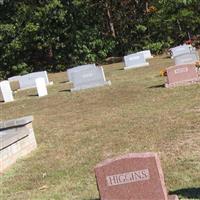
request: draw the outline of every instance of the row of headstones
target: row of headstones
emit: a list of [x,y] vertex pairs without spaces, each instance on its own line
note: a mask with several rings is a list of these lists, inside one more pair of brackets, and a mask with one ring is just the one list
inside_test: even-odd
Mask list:
[[[187,45],[183,45],[171,49],[172,55],[175,61],[176,65],[167,69],[168,78],[165,87],[171,87],[176,85],[180,82],[188,83],[189,82],[199,82],[199,76],[194,63],[199,60],[199,56],[195,49],[191,46]],[[111,85],[111,82],[106,80],[103,68],[102,67],[98,67],[94,64],[90,64],[86,65],[78,66],[67,71],[69,81],[73,83],[74,88],[71,89],[71,91],[76,91],[84,89],[90,88],[107,85]],[[43,96],[47,95],[47,90],[46,85],[51,84],[48,79],[47,72],[45,71],[43,72],[37,72],[29,74],[22,76],[17,76],[9,78],[8,81],[18,81],[19,83],[20,89],[25,89],[30,88],[37,87],[38,95]],[[150,50],[144,51],[124,56],[124,69],[128,69],[147,66],[150,64],[145,60],[152,58]],[[5,102],[13,101],[12,92],[9,85],[9,82],[3,80],[0,84],[2,94]],[[184,64],[192,64],[186,66]]]
[[16,76],[12,77],[7,80],[0,82],[0,86],[1,94],[3,98],[4,102],[9,102],[14,101],[13,92],[10,85],[14,83],[19,84],[19,88],[17,85],[17,89],[24,90],[24,89],[35,88],[36,86],[37,92],[39,97],[45,96],[48,94],[47,90],[47,86],[53,84],[53,82],[49,82],[48,76],[46,71],[42,71],[40,72],[36,72],[32,73],[22,76]]
[[[67,70],[68,78],[70,82],[72,82],[74,87],[70,90],[72,91],[76,91],[84,89],[90,88],[107,85],[111,85],[111,81],[106,81],[105,75],[104,72],[103,67],[98,67],[94,64],[90,64],[86,65],[78,66],[77,67]],[[22,89],[27,89],[36,87],[37,88],[38,96],[43,96],[47,95],[47,90],[46,86],[51,84],[48,79],[47,72],[45,71],[41,71],[43,72],[36,72],[32,73],[22,76],[15,76],[8,79],[8,81],[3,81],[0,83],[0,87],[4,102],[9,102],[14,100],[12,91],[10,87],[10,83],[17,82],[19,83],[19,89],[24,90]],[[137,67],[147,66],[150,64],[145,60],[152,58],[152,56],[150,50],[145,50],[147,51],[144,51],[129,55],[124,57],[124,69],[136,68]]]
[[[73,83],[74,88],[71,89],[71,91],[76,91],[84,89],[90,88],[107,85],[111,85],[111,81],[106,81],[104,71],[102,67],[99,67],[94,64],[86,64],[88,65],[83,65],[72,68],[67,70],[67,74],[69,81]],[[154,57],[151,54],[150,50],[145,50],[147,51],[144,51],[128,55],[129,56],[124,56],[124,69],[128,69],[140,67],[149,66],[149,64],[146,60]]]
[[165,87],[169,88],[181,85],[186,85],[200,82],[200,80],[199,71],[197,70],[196,63],[199,62],[199,57],[198,53],[195,48],[190,45],[181,45],[170,49],[171,53],[171,57],[174,61],[175,65],[171,67],[167,68],[167,80],[165,84]]

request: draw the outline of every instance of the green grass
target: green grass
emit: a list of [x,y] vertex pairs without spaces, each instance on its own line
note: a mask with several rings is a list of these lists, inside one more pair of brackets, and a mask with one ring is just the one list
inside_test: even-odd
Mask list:
[[168,191],[177,193],[181,199],[200,199],[200,85],[194,85],[169,89],[163,88],[164,78],[159,76],[159,70],[171,65],[172,61],[164,57],[157,57],[150,61],[150,67],[130,70],[126,71],[122,70],[122,63],[104,66],[106,78],[112,81],[112,86],[96,88],[74,93],[69,93],[70,83],[63,83],[66,79],[66,73],[49,74],[50,80],[54,80],[54,85],[48,88],[49,96],[41,98],[37,98],[35,89],[17,92],[15,96],[16,102],[0,104],[1,114],[1,120],[10,119],[30,115],[34,115],[34,127],[38,148],[28,156],[18,161],[1,177],[1,189],[0,199],[11,200],[15,199],[56,200],[64,199],[71,200],[94,200],[99,198],[93,169],[95,165],[105,159],[132,152],[158,152],[160,157]]

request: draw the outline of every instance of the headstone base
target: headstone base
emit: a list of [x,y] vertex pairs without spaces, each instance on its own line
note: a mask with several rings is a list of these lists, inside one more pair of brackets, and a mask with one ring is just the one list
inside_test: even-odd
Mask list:
[[199,78],[185,81],[178,82],[169,84],[167,83],[165,83],[165,87],[168,88],[173,88],[179,86],[185,86],[193,84],[197,84],[200,83],[200,76]]
[[72,87],[71,92],[75,92],[80,90],[92,88],[99,87],[107,85],[111,85],[111,81],[107,81],[102,84],[102,83],[97,84],[99,83],[96,84],[84,85],[80,87],[73,88]]
[[124,67],[124,71],[125,70],[136,68],[144,67],[149,66],[149,63],[142,63],[144,64],[136,65],[132,66]]

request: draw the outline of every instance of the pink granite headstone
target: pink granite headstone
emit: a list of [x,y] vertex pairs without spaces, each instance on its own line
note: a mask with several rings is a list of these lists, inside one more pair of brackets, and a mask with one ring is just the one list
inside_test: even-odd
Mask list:
[[186,85],[200,82],[200,79],[197,68],[196,68],[195,64],[186,64],[184,65],[180,65],[174,66],[167,68],[167,81],[165,85],[167,88],[173,87],[181,85]]
[[95,168],[95,172],[97,184],[101,200],[178,200],[178,197],[176,195],[168,196],[164,181],[164,178],[159,158],[156,153],[133,153],[112,159],[109,159],[99,164]]

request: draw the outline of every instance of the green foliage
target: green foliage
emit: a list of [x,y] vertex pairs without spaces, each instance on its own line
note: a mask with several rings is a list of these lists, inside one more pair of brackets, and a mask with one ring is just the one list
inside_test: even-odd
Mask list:
[[5,78],[9,76],[41,70],[55,71],[66,70],[66,68],[80,64],[103,61],[106,57],[113,56],[122,56],[129,52],[135,52],[144,49],[150,49],[154,53],[162,53],[165,48],[182,43],[190,36],[195,36],[199,34],[200,18],[200,13],[199,0],[151,0],[147,1],[141,0],[84,0],[47,0],[43,1],[29,0],[5,0],[3,5],[0,5],[1,18],[0,19],[0,74],[1,78]]

